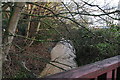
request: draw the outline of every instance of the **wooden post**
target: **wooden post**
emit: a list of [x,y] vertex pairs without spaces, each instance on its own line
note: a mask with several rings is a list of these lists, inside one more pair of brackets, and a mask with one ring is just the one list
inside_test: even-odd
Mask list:
[[114,76],[114,80],[116,80],[117,76],[117,69],[115,69],[114,71],[114,75],[113,78]]
[[107,72],[107,79],[112,80],[112,72],[114,71],[111,71]]

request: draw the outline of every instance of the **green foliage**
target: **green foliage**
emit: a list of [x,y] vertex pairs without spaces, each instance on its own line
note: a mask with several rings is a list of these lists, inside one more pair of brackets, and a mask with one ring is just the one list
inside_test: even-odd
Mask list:
[[[101,37],[97,37],[92,35],[91,33],[84,29],[80,29],[75,31],[74,34],[74,36],[73,36],[77,43],[76,45],[75,43],[75,47],[77,51],[77,59],[76,59],[79,65],[83,65],[93,62],[100,60],[104,60],[103,59],[118,55],[119,53],[120,55],[119,51],[119,47],[120,48],[118,43],[120,42],[120,33],[119,35],[120,29],[118,29],[118,26],[111,26],[111,27],[107,29],[103,29],[93,30],[91,31],[98,36],[103,36]],[[104,41],[106,40],[110,41],[108,42]],[[109,43],[110,42],[112,43]]]
[[101,54],[106,55],[112,56],[117,55],[116,52],[116,50],[117,46],[107,43],[100,43],[96,44],[96,46],[99,50]]
[[53,19],[46,18],[42,20],[39,32],[40,33],[36,35],[36,39],[40,40],[38,39],[42,40],[53,39],[58,39],[59,38],[59,34],[56,32],[55,28],[58,27]]

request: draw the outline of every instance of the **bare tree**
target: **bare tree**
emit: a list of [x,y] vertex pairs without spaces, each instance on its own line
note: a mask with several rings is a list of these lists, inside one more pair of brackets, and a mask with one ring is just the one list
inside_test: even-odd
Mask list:
[[8,55],[10,48],[12,42],[14,37],[9,35],[10,34],[14,35],[16,30],[17,25],[22,11],[25,4],[26,3],[20,2],[16,2],[14,6],[13,13],[11,15],[10,19],[7,29],[6,33],[7,31],[8,34],[4,37],[6,37],[4,43],[4,51],[5,55],[3,56]]

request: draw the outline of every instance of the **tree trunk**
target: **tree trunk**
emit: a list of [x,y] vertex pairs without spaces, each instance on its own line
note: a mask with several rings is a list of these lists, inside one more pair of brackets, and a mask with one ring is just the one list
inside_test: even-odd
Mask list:
[[[13,12],[11,15],[8,26],[7,31],[7,32],[12,34],[13,36],[15,34],[16,29],[20,16],[22,11],[25,4],[26,3],[20,2],[16,2],[14,7]],[[7,38],[5,38],[4,43],[5,47],[4,48],[4,54],[6,55],[3,55],[4,59],[2,60],[4,60],[6,56],[7,56],[10,49],[10,47],[14,37],[12,36],[9,36],[8,34],[4,36]],[[7,44],[7,45],[6,46],[6,44]]]
[[[27,42],[27,38],[29,37],[30,28],[31,26],[31,22],[30,20],[28,23],[27,31],[26,40]],[[27,8],[33,10],[28,13],[33,14],[34,13],[34,9],[37,7],[35,5],[31,6],[32,5],[28,6],[31,8]],[[30,16],[29,18],[31,21],[32,18],[32,16]]]
[[[0,12],[0,80],[2,79],[2,12]],[[0,11],[2,11],[1,6],[1,1],[0,4]]]

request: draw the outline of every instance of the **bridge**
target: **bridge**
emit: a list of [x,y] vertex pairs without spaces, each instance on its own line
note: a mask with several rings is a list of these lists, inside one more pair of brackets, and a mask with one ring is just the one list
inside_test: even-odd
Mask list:
[[79,67],[71,70],[59,73],[45,77],[45,79],[50,78],[56,78],[58,80],[61,78],[68,79],[72,80],[72,79],[76,78],[80,80],[120,80],[120,55],[113,57],[106,59],[105,59],[102,61],[100,61],[86,65],[82,66]]

